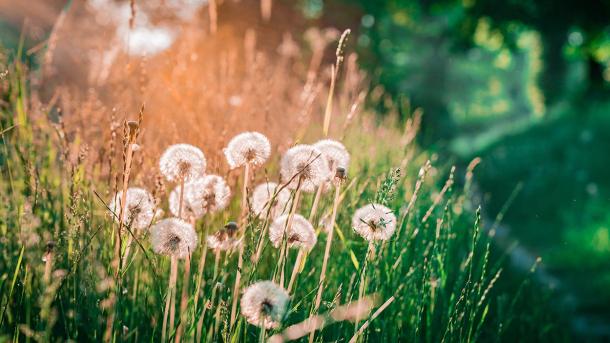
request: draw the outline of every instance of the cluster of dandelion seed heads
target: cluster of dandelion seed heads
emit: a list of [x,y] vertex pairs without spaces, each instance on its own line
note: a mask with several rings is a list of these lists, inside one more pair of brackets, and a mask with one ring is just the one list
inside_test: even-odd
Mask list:
[[335,178],[334,177],[338,168],[343,168],[346,172],[349,165],[350,159],[350,155],[349,153],[343,144],[337,141],[329,139],[325,139],[317,142],[313,146],[322,152],[324,157],[328,164],[329,170],[330,170],[329,179]]
[[198,240],[197,235],[192,225],[178,218],[168,218],[160,221],[151,228],[151,244],[154,252],[163,255],[174,256],[180,258],[185,258],[195,250],[197,245]]
[[238,232],[238,227],[236,223],[230,221],[225,227],[214,234],[207,237],[207,242],[210,248],[214,250],[226,251],[236,249],[241,243],[242,239],[238,237],[237,230]]
[[274,218],[289,211],[290,193],[286,188],[280,190],[278,183],[267,182],[257,186],[253,191],[251,203],[253,212],[260,217],[264,217],[269,209],[270,207],[270,214],[271,218]]
[[[134,188],[128,188],[126,194],[126,202],[123,215],[124,223],[136,229],[143,229],[149,226],[154,218],[155,210],[154,200],[151,194],[147,191],[145,189],[133,187]],[[116,222],[119,222],[119,217],[121,210],[121,204],[123,192],[119,191],[110,202],[109,208],[113,217]]]
[[300,248],[310,250],[316,244],[317,238],[313,227],[310,222],[301,215],[295,214],[292,219],[291,225],[287,229],[287,222],[289,218],[289,215],[282,215],[274,220],[269,229],[269,238],[273,246],[277,248],[281,245],[283,240],[285,239],[289,247]]
[[280,286],[270,281],[261,281],[251,285],[245,289],[244,293],[241,299],[241,313],[249,323],[260,327],[264,327],[270,329],[279,327],[287,311],[290,300],[288,292]]
[[263,134],[256,132],[244,132],[234,137],[228,144],[224,151],[228,163],[231,169],[237,168],[243,166],[248,163],[254,166],[262,165],[269,157],[271,153],[271,148],[269,140]]
[[357,233],[368,241],[387,240],[392,236],[396,229],[396,218],[391,209],[379,204],[369,204],[355,211],[352,221],[352,227]]
[[309,145],[297,145],[286,152],[281,160],[280,166],[281,168],[280,172],[282,181],[288,183],[288,188],[295,190],[301,181],[300,189],[305,192],[312,192],[322,183],[328,179],[329,171],[328,165],[321,151],[314,147]]
[[206,159],[202,151],[198,148],[194,146],[186,144],[177,144],[169,147],[162,155],[160,159],[159,166],[161,172],[169,182],[177,182],[181,180],[187,182],[196,178],[204,175],[206,168]]

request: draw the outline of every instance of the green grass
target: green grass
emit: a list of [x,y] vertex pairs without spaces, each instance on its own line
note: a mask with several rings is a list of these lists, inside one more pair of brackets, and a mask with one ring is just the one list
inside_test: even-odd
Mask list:
[[[530,278],[516,275],[509,287],[495,288],[506,272],[502,258],[482,228],[476,204],[472,204],[468,192],[443,178],[450,168],[410,143],[407,147],[398,144],[401,133],[396,130],[381,135],[356,127],[346,133],[345,142],[353,157],[338,217],[320,314],[359,299],[360,280],[366,280],[362,294],[375,296],[374,317],[367,315],[358,324],[371,320],[359,341],[377,342],[382,341],[468,342],[472,341],[557,340],[562,331],[551,323],[544,300],[532,303]],[[0,192],[3,205],[0,210],[0,341],[53,341],[57,340],[102,341],[110,318],[113,341],[159,341],[170,259],[152,253],[146,232],[140,237],[128,264],[118,278],[113,278],[114,225],[104,206],[113,193],[97,162],[90,160],[86,150],[69,153],[84,138],[65,136],[61,126],[49,122],[49,113],[31,113],[24,65],[15,64],[8,67],[10,72],[2,82],[0,167]],[[218,276],[213,274],[215,256],[208,251],[201,293],[195,295],[196,271],[187,286],[178,276],[178,296],[183,287],[189,286],[184,338],[195,337],[198,321],[203,320],[203,341],[255,341],[262,338],[259,328],[248,324],[239,315],[236,327],[228,328],[233,281],[236,268],[236,254],[220,255]],[[350,228],[354,210],[374,200],[391,207],[399,219],[399,227],[392,240],[370,246]],[[309,317],[316,292],[326,235],[322,233],[308,259],[291,300],[290,309],[281,328],[267,333],[267,337]],[[266,222],[250,217],[248,225],[242,286],[272,278],[279,252],[267,243],[259,264],[248,263]],[[202,243],[206,232],[214,232],[239,214],[240,198],[237,194],[228,210],[199,220],[196,226]],[[340,320],[328,326],[315,336],[318,341],[346,341],[356,332],[356,323]],[[44,257],[48,241],[55,241],[51,280],[44,280]],[[298,212],[308,215],[313,196],[306,195]],[[327,215],[332,204],[328,195],[322,201],[320,217]],[[201,248],[194,252],[192,270],[197,271]],[[286,269],[290,272],[295,255],[293,251]],[[367,249],[372,249],[371,259],[366,259]],[[379,306],[386,301],[388,306],[381,311]]]

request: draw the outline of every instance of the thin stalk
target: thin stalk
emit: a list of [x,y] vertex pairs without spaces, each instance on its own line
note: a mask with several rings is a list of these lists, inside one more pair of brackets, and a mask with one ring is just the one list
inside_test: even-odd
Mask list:
[[335,65],[331,65],[331,82],[325,110],[323,131],[323,135],[326,137],[328,136],[329,128],[331,120],[332,114],[332,108],[334,93],[335,86],[337,74],[337,69]]
[[[245,243],[245,240],[242,236],[242,243],[239,247],[238,258],[238,264],[233,292],[233,296],[232,303],[230,319],[230,328],[235,324],[237,308],[237,300],[239,292],[241,277],[241,272],[243,265],[243,255]],[[247,196],[247,189],[249,180],[250,168],[250,164],[246,162],[244,170],[244,177],[242,193],[241,213],[240,220],[239,230],[241,231],[241,234],[245,236],[245,226],[247,218],[248,209]]]
[[207,238],[206,240],[204,236],[204,243],[202,249],[202,254],[199,262],[198,275],[194,303],[194,308],[193,315],[195,316],[197,309],[200,291],[201,289],[203,279],[204,269],[206,261],[207,251]]
[[[289,214],[283,236],[286,235],[287,231],[291,228],[294,216],[300,199],[301,187],[303,179],[301,175],[299,178],[293,201],[291,210]],[[288,253],[287,243],[284,237],[282,239],[282,248],[280,252],[280,259],[278,263],[280,274],[280,281],[279,283],[281,287],[284,287],[285,271],[285,264]]]
[[188,296],[190,276],[190,264],[191,258],[190,253],[186,258],[184,262],[184,271],[182,289],[180,307],[180,323],[178,327],[177,332],[175,336],[175,342],[177,343],[181,342],[181,338],[186,322],[187,309],[188,301]]
[[173,296],[176,283],[177,273],[177,257],[173,256],[172,255],[171,260],[170,275],[168,284],[168,288],[166,298],[162,328],[162,335],[161,342],[165,342],[167,335],[167,327],[168,315],[170,318],[170,331],[173,327],[173,316],[172,312],[175,312],[170,308],[174,303]]
[[[334,227],[339,204],[340,202],[340,198],[341,182],[338,182],[335,188],[335,194],[332,213],[331,216],[330,226],[328,228],[328,234],[325,248],[325,252],[319,281],[319,285],[314,305],[313,314],[317,314],[320,306],[323,293],[324,289],[324,283],[326,276],[326,271],[330,254],[330,253],[334,231]],[[311,343],[314,341],[315,331],[312,331],[309,336],[309,343]]]

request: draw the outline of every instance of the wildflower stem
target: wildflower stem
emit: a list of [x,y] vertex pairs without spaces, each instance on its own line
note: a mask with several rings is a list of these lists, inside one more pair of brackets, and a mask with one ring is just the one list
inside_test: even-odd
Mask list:
[[172,255],[171,260],[170,275],[168,284],[168,288],[166,298],[166,302],[164,312],[164,316],[162,328],[162,335],[161,342],[165,342],[167,334],[167,326],[168,314],[170,318],[169,325],[170,331],[173,327],[174,321],[175,309],[171,309],[172,306],[175,305],[174,298],[175,290],[174,292],[176,282],[177,274],[177,257],[173,256]]
[[[332,241],[334,232],[334,227],[340,199],[341,181],[336,184],[335,190],[335,194],[332,213],[331,218],[327,232],[328,233],[326,243],[325,250],[319,282],[319,285],[315,301],[314,306],[313,314],[317,314],[320,306],[324,288],[324,283],[326,276],[326,271],[330,254],[330,250],[332,245]],[[309,336],[309,342],[312,343],[315,335],[315,331],[312,331]]]
[[282,248],[280,252],[280,260],[278,264],[280,271],[280,281],[279,283],[281,287],[284,287],[285,270],[285,264],[288,253],[287,252],[287,247],[286,236],[287,232],[292,226],[293,219],[297,209],[300,198],[300,194],[303,177],[299,175],[299,178],[292,205],[291,210],[286,222],[286,227],[283,234],[282,241]]
[[[239,245],[238,260],[238,264],[233,292],[233,296],[232,303],[230,319],[230,327],[233,327],[236,319],[237,304],[237,300],[239,292],[239,286],[241,279],[241,272],[243,265],[243,255],[245,243],[245,239],[242,237],[242,244]],[[250,164],[246,162],[244,169],[244,177],[242,195],[241,212],[239,229],[241,233],[245,238],[245,229],[247,218],[248,210],[247,193],[247,189],[249,180],[250,168]]]
[[194,315],[196,314],[201,287],[203,278],[205,264],[206,260],[207,250],[207,240],[204,240],[204,243],[202,249],[202,254],[199,262],[198,277],[194,301],[194,312],[193,310]]
[[177,330],[175,337],[175,342],[177,343],[181,342],[181,338],[186,322],[187,309],[188,301],[188,294],[190,282],[190,274],[191,256],[192,255],[188,254],[184,261],[184,271],[182,288],[180,308],[180,323]]

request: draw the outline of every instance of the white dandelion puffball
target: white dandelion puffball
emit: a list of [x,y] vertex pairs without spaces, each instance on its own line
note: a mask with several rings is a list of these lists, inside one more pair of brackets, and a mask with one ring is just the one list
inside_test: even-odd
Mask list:
[[237,236],[238,227],[236,223],[230,222],[222,229],[214,234],[207,236],[207,242],[210,248],[214,250],[226,251],[235,249],[239,246],[242,240]]
[[330,172],[326,161],[321,151],[314,147],[309,145],[297,145],[286,152],[282,158],[280,164],[281,170],[280,170],[282,181],[286,182],[290,181],[287,188],[296,189],[301,178],[301,189],[305,192],[312,192],[322,183],[327,180]]
[[354,215],[352,221],[352,227],[357,233],[368,241],[381,240],[387,240],[392,236],[396,229],[396,218],[392,210],[382,205],[376,204],[369,204],[357,210]]
[[283,239],[285,239],[289,247],[301,248],[309,250],[316,244],[317,238],[313,226],[302,215],[296,214],[293,217],[291,227],[286,228],[289,215],[283,215],[275,219],[269,229],[269,237],[273,246],[277,248],[282,244]]
[[256,132],[245,132],[239,134],[232,139],[224,150],[227,161],[231,169],[234,169],[243,166],[248,163],[254,166],[260,166],[268,159],[271,153],[271,148],[269,140],[263,134]]
[[182,180],[187,182],[196,178],[204,175],[206,168],[206,159],[202,151],[198,148],[194,146],[186,144],[177,144],[169,147],[161,156],[159,164],[160,170],[167,180],[171,182],[176,182]]
[[330,172],[330,179],[334,178],[337,168],[342,168],[347,171],[349,165],[350,159],[350,155],[343,144],[337,141],[329,139],[324,139],[326,140],[321,140],[314,144],[313,146],[322,152],[328,164]]
[[265,329],[270,329],[279,327],[287,311],[290,300],[289,294],[285,289],[271,281],[261,281],[251,285],[245,289],[241,301],[241,313],[249,323],[260,327],[264,325]]
[[[145,189],[133,187],[135,188],[128,188],[126,194],[126,202],[123,216],[125,224],[137,229],[143,229],[149,226],[154,218],[155,210],[154,197]],[[111,201],[109,205],[109,208],[113,217],[116,222],[119,222],[119,217],[121,209],[121,204],[123,192],[119,191]]]
[[272,182],[268,182],[258,185],[253,192],[251,202],[253,211],[257,216],[262,217],[266,215],[271,205],[270,217],[274,218],[289,211],[290,193],[286,188],[279,190],[279,185]]
[[182,204],[182,211],[179,217],[180,195],[180,186],[175,187],[173,191],[169,194],[169,209],[172,215],[188,221],[201,218],[205,213],[198,211],[196,207],[192,206],[186,196],[189,189],[190,183],[184,185]]
[[185,193],[185,197],[190,207],[193,209],[194,213],[201,216],[206,213],[216,212],[224,209],[229,203],[231,192],[229,187],[223,178],[217,175],[207,175],[188,183],[188,189]]
[[196,249],[198,240],[197,235],[192,225],[178,218],[168,218],[160,221],[151,228],[151,244],[154,252],[163,255],[175,256],[179,258],[185,258]]

